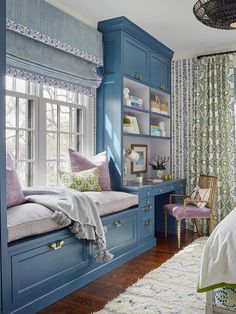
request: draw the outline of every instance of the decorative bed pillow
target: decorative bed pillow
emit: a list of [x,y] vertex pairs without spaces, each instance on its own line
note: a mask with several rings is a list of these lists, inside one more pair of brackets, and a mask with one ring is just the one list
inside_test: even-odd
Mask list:
[[97,155],[90,157],[85,157],[80,154],[80,153],[75,151],[71,149],[69,149],[69,153],[71,165],[71,168],[72,172],[78,172],[84,170],[90,169],[96,167],[98,167],[100,171],[99,181],[101,189],[104,191],[110,191],[111,189],[110,177],[108,165],[106,152],[103,152]]
[[25,203],[25,200],[23,192],[17,175],[14,165],[13,161],[9,153],[7,153],[6,158],[6,182],[7,202],[7,207],[11,207],[17,205],[19,205]]
[[197,207],[201,208],[205,207],[208,201],[209,201],[210,193],[211,189],[210,188],[204,189],[202,189],[198,186],[196,186],[192,192],[190,196],[191,200],[192,198],[192,203],[196,205]]
[[83,192],[88,191],[101,191],[101,188],[99,184],[99,171],[98,167],[96,167],[91,169],[78,172],[71,173],[59,171],[60,181],[61,179],[62,184],[68,188],[69,188]]

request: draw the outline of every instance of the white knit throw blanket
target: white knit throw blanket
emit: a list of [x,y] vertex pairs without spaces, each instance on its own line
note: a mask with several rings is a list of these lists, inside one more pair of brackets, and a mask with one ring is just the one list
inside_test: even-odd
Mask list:
[[96,257],[96,261],[103,262],[111,260],[113,257],[106,248],[106,240],[104,231],[96,204],[93,199],[92,199],[85,194],[81,192],[66,188],[35,187],[31,188],[28,188],[24,190],[26,201],[40,204],[50,209],[54,212],[52,216],[53,220],[60,226],[69,226],[70,231],[78,238],[90,240],[92,243],[99,251]]

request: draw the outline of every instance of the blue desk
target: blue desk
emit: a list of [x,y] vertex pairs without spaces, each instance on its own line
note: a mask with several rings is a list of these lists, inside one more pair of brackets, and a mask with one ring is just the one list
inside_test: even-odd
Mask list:
[[[126,185],[122,187],[122,191],[129,193],[135,194],[139,196],[140,218],[140,235],[142,239],[153,236],[157,233],[164,233],[164,216],[162,210],[163,205],[169,202],[169,193],[178,194],[186,194],[186,180],[184,179],[179,180],[164,181],[161,183],[152,183],[145,181],[141,184],[130,182]],[[174,217],[170,216],[168,218],[168,233],[177,234],[176,225],[176,221]]]

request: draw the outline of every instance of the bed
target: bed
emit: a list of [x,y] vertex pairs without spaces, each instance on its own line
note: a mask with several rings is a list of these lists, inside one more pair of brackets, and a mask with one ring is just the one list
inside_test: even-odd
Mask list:
[[209,238],[204,249],[203,254],[199,279],[198,288],[198,292],[207,292],[206,311],[207,314],[216,313],[236,313],[236,227],[236,207],[215,229]]

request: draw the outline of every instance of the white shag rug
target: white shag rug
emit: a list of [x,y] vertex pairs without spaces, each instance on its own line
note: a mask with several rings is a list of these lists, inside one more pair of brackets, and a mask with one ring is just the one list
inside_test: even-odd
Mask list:
[[126,291],[113,300],[106,304],[104,308],[95,314],[144,314],[142,313],[151,314],[205,314],[205,293],[200,294],[196,292],[197,279],[201,261],[202,252],[207,239],[205,236],[196,240],[175,255],[159,267],[150,272],[136,283],[126,289]]

